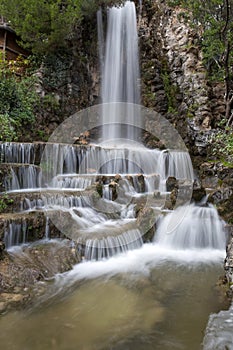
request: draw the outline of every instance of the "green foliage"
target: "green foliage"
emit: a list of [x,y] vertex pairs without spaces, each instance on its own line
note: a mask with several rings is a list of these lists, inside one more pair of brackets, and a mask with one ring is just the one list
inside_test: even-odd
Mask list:
[[[37,53],[43,54],[49,51],[56,51],[57,48],[66,47],[68,42],[72,37],[73,30],[80,24],[84,16],[89,16],[95,14],[99,7],[111,5],[117,1],[107,0],[30,0],[1,0],[0,5],[0,14],[8,20],[12,27],[21,38],[23,45],[34,53],[39,54]],[[124,1],[120,0],[117,3],[121,3]]]
[[38,129],[37,128],[36,133],[40,141],[42,141],[47,142],[49,137],[50,136],[46,134],[45,130],[42,130]]
[[199,33],[203,33],[200,42],[203,52],[204,62],[212,79],[223,80],[226,78],[226,70],[233,65],[233,8],[230,4],[231,1],[221,0],[172,0],[167,2],[171,6],[182,6],[186,10],[188,15],[184,18],[189,18],[190,24],[198,29]]
[[217,130],[212,136],[210,142],[211,154],[215,156],[218,160],[222,161],[225,163],[229,164],[229,163],[233,164],[233,132],[232,127],[223,125],[226,124],[226,120],[224,120],[219,124],[222,124],[218,126],[223,127],[223,128]]
[[54,113],[58,112],[60,107],[59,102],[53,94],[48,94],[46,95],[45,95],[42,101],[43,108]]
[[0,140],[3,141],[9,142],[17,139],[16,134],[16,132],[13,126],[13,119],[12,121],[7,112],[4,114],[0,114]]
[[11,61],[9,62],[0,59],[0,134],[0,141],[9,141],[16,140],[19,135],[25,132],[25,128],[31,125],[35,121],[34,112],[34,106],[38,98],[34,88],[34,85],[36,81],[36,77],[24,75],[24,77],[19,76],[16,69],[19,65]]
[[168,5],[172,7],[181,5],[183,2],[182,0],[170,0],[169,2],[168,0]]
[[4,212],[7,208],[8,206],[13,204],[14,201],[11,197],[10,199],[7,193],[3,193],[5,194],[1,194],[0,199],[0,213]]
[[162,75],[163,83],[167,99],[168,103],[168,112],[173,114],[177,113],[177,111],[176,95],[178,92],[178,87],[171,83],[169,74],[165,67],[164,73],[163,71]]
[[61,89],[64,87],[66,88],[68,78],[67,76],[72,59],[71,55],[66,51],[64,50],[57,50],[55,53],[51,52],[46,55],[43,62],[43,84],[48,91],[56,89]]
[[1,0],[0,9],[0,13],[6,18],[23,41],[25,46],[37,53],[40,52],[45,52],[49,49],[53,49],[65,45],[65,40],[69,35],[76,21],[81,18],[81,0],[51,0],[47,1],[41,0]]

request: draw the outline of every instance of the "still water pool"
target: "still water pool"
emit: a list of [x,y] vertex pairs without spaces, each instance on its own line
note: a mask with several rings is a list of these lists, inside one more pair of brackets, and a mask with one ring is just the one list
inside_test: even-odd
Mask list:
[[146,244],[142,248],[104,261],[94,262],[85,262],[75,266],[72,271],[58,276],[52,281],[46,283],[46,293],[38,299],[30,309],[23,311],[15,311],[2,316],[0,320],[0,338],[1,350],[100,350],[111,349],[122,350],[155,350],[159,349],[168,350],[175,349],[194,350],[201,349],[209,314],[218,312],[226,307],[217,290],[216,285],[217,279],[223,272],[224,251],[216,250],[195,250],[175,251],[163,249],[155,244]]

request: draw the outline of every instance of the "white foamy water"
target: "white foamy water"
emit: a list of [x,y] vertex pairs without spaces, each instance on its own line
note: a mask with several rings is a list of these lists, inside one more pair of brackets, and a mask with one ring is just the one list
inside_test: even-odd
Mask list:
[[164,218],[163,218],[158,226],[157,234],[155,240],[160,245],[169,247],[173,249],[211,248],[216,249],[225,249],[226,245],[226,234],[224,228],[224,222],[219,218],[217,210],[211,205],[203,207],[192,204],[179,207]]
[[[111,124],[110,128],[103,128],[103,139],[111,141],[123,137],[130,140],[137,140],[138,131],[130,126],[136,125],[140,127],[140,113],[135,113],[135,109],[131,108],[130,103],[140,104],[140,81],[139,64],[138,43],[137,26],[136,11],[134,2],[126,1],[125,5],[121,7],[113,7],[108,10],[108,21],[105,48],[105,53],[102,68],[102,99],[103,103],[120,102],[128,102],[127,110],[124,121],[127,125],[124,127],[118,124],[121,113],[121,109],[117,103],[113,106],[103,105],[103,125]],[[101,32],[102,22],[99,16],[99,43],[102,42]]]
[[153,268],[167,263],[168,262],[174,262],[177,266],[182,265],[189,266],[191,269],[197,265],[202,264],[217,264],[222,263],[225,256],[225,250],[217,249],[188,249],[184,250],[180,249],[175,250],[160,246],[157,244],[149,243],[143,245],[141,248],[126,252],[106,260],[96,261],[89,261],[76,265],[70,272],[57,276],[57,283],[61,286],[71,284],[75,281],[85,279],[93,279],[102,276],[106,276],[110,277],[118,274],[119,273],[137,273],[148,276]]
[[10,175],[6,176],[4,180],[4,186],[7,191],[15,191],[25,189],[31,189],[40,188],[41,186],[41,173],[40,168],[33,165],[21,165],[17,167],[11,167],[10,171]]

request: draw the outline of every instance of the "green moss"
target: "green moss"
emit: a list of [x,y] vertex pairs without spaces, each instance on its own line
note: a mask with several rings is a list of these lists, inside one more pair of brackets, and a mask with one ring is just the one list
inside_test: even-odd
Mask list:
[[168,2],[168,6],[169,6],[173,7],[178,6],[182,4],[182,1],[180,0],[169,0]]
[[168,103],[168,112],[171,113],[175,114],[178,112],[177,109],[177,103],[176,96],[179,91],[178,86],[171,83],[171,81],[169,73],[166,64],[165,67],[163,69],[162,76],[164,88],[166,95]]
[[96,190],[99,196],[102,197],[103,195],[103,188],[102,184],[98,183],[96,186]]
[[209,147],[209,153],[210,155],[214,155],[217,159],[223,163],[223,165],[228,167],[233,168],[233,135],[232,128],[226,127],[222,129],[218,129],[216,133],[212,135],[211,139],[209,141],[210,146]]
[[7,193],[5,193],[1,195],[0,202],[0,213],[5,212],[6,209],[14,203],[14,200],[7,195]]

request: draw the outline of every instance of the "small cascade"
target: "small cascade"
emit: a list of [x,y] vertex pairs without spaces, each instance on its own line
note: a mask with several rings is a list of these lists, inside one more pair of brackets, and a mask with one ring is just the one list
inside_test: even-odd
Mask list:
[[45,239],[49,239],[50,230],[49,221],[50,221],[49,217],[46,216],[46,220],[45,231]]
[[45,215],[44,211],[39,211],[30,213],[23,211],[25,212],[14,214],[10,216],[8,215],[4,223],[4,241],[6,249],[23,244],[29,243],[41,239],[48,239],[52,237],[62,237],[62,234],[55,228],[50,219],[49,216]]
[[105,258],[109,258],[117,254],[131,250],[140,248],[143,244],[142,236],[140,230],[133,230],[127,231],[120,235],[114,236],[116,237],[109,236],[105,238],[99,239],[90,239],[86,241],[85,246],[85,251],[84,256],[86,260],[99,260]]
[[76,195],[65,196],[61,194],[47,195],[43,195],[42,193],[41,198],[39,198],[31,199],[26,197],[22,200],[20,204],[21,206],[21,211],[28,211],[46,209],[57,207],[58,208],[63,208],[70,209],[74,207],[85,207],[89,205],[90,205],[90,199],[86,196],[74,196]]
[[35,158],[35,148],[33,143],[22,143],[6,142],[0,144],[0,156],[1,162],[8,163],[21,163],[26,164],[24,163],[30,164],[28,163],[34,164]]
[[26,197],[26,198],[23,199],[20,204],[20,210],[23,211],[35,210],[42,209],[45,205],[43,199],[40,198],[30,199]]
[[[43,157],[42,164],[42,169],[45,162],[47,168],[43,170],[43,186],[54,188],[67,188],[84,189],[93,184],[96,180],[95,176],[104,175],[108,176],[120,173],[123,177],[127,174],[132,176],[133,180],[133,186],[137,192],[152,192],[155,190],[166,191],[166,179],[170,176],[193,182],[194,176],[191,161],[188,152],[170,151],[151,150],[141,146],[130,148],[116,148],[104,147],[93,145],[83,148],[72,146],[67,146],[56,144],[50,144]],[[138,182],[139,178],[134,175],[142,174],[145,178],[141,183]],[[143,181],[145,181],[145,185],[141,186]]]
[[219,218],[217,210],[211,205],[203,207],[190,204],[190,205],[178,207],[177,209],[163,218],[158,226],[157,235],[156,233],[155,241],[160,245],[168,247],[172,249],[194,249],[198,248],[221,249],[225,249],[226,245],[226,236],[224,228],[224,222]]
[[5,228],[4,237],[4,241],[6,248],[9,248],[13,246],[23,244],[27,242],[27,226],[26,222],[19,222],[21,223],[14,222],[10,222],[8,226],[8,227]]
[[165,177],[173,176],[174,177],[178,179],[189,179],[194,180],[194,176],[192,164],[190,157],[188,152],[178,151],[169,150],[169,152],[165,151],[163,151],[163,156],[165,159],[163,160],[164,166],[166,173]]
[[55,176],[52,180],[51,188],[68,188],[81,189],[85,189],[90,186],[95,182],[96,178],[97,177],[84,175],[70,174],[64,174],[66,175],[61,175]]
[[145,184],[145,192],[152,192],[160,188],[161,188],[160,181],[160,176],[156,174],[151,174],[153,175],[149,175],[144,178]]
[[77,165],[81,163],[82,149],[72,145],[68,145],[56,143],[53,144],[47,144],[44,151],[42,156],[41,165],[43,172],[43,185],[50,185],[50,182],[53,177],[59,175],[77,173]]
[[107,200],[110,200],[110,202],[113,198],[112,188],[108,185],[104,185],[103,188],[103,198]]
[[10,176],[5,177],[4,182],[4,186],[7,191],[11,191],[23,189],[31,189],[40,188],[41,186],[41,172],[40,168],[33,165],[23,165],[15,167],[11,167],[10,172]]

